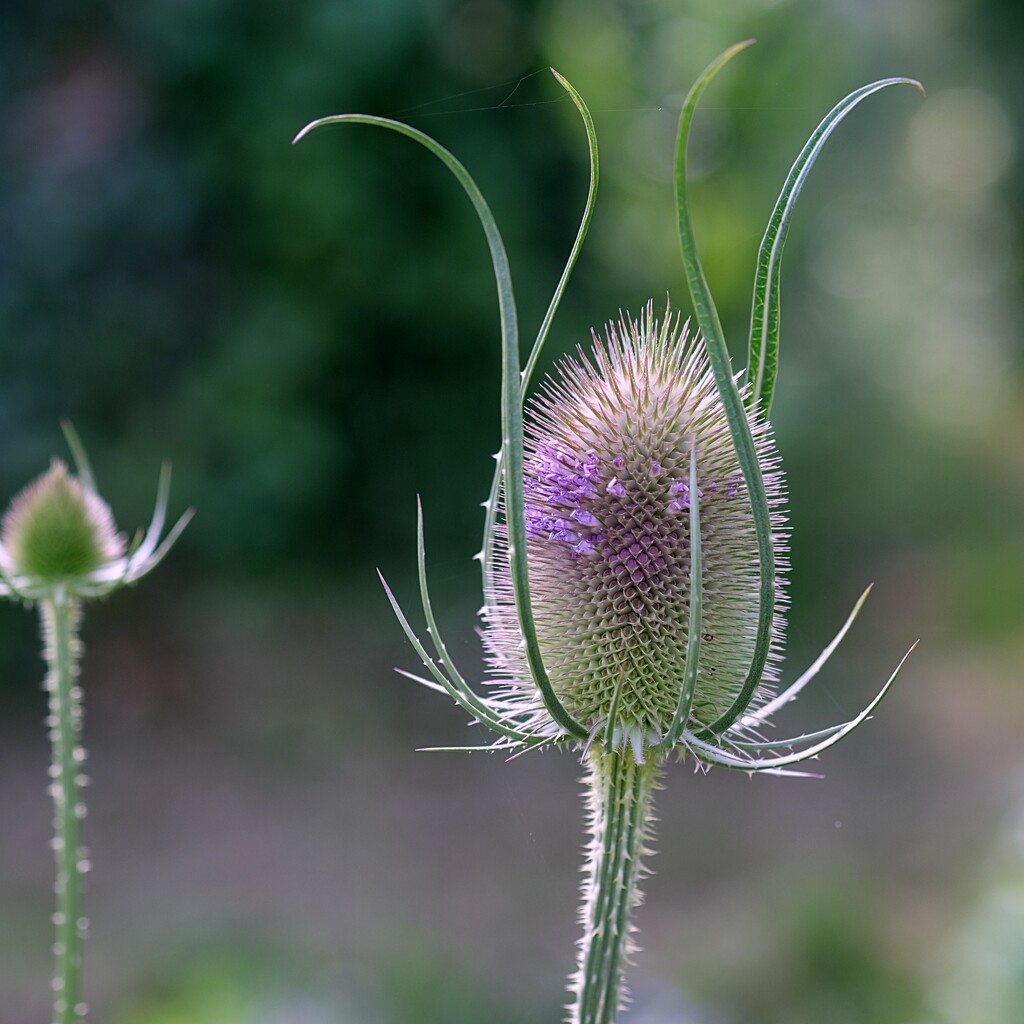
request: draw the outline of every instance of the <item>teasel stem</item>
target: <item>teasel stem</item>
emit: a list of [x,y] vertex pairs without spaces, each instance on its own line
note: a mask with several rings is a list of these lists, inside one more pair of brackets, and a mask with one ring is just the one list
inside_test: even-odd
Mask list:
[[646,843],[650,831],[652,795],[662,767],[656,759],[637,765],[631,751],[610,751],[593,747],[587,755],[588,773],[586,778],[590,833],[580,916],[584,932],[579,944],[579,966],[569,985],[577,1000],[570,1010],[569,1024],[613,1024],[623,1001],[622,975],[628,956],[633,951],[631,915],[641,900],[638,884],[645,872],[640,859],[647,852]]
[[77,683],[78,665],[81,649],[77,634],[81,616],[80,601],[58,586],[40,602],[45,658],[48,668],[45,686],[49,695],[49,725],[52,748],[51,783],[50,790],[54,803],[54,847],[56,866],[56,910],[54,921],[56,926],[53,1024],[76,1024],[83,1019],[86,1011],[82,998],[82,946],[87,925],[82,913],[82,880],[87,867],[86,852],[81,843],[81,830],[85,809],[80,793],[84,752],[80,742],[82,723],[81,692]]

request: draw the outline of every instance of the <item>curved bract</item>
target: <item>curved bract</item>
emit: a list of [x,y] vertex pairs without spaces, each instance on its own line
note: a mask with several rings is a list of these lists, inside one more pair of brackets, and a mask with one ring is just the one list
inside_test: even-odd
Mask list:
[[796,200],[814,163],[834,129],[863,99],[887,87],[902,84],[914,86],[923,92],[921,84],[912,78],[895,77],[877,81],[854,91],[838,103],[819,124],[803,148],[790,170],[771,216],[759,249],[753,296],[746,376],[749,383],[748,404],[760,409],[765,418],[769,418],[778,366],[781,262],[783,250]]
[[[599,161],[596,132],[592,116],[581,96],[567,80],[552,68],[552,73],[571,98],[582,118],[587,137],[590,167],[590,178],[587,198],[577,235],[564,268],[521,374],[520,403],[525,401],[532,376],[563,294],[588,232],[595,207],[599,178]],[[485,588],[490,575],[490,560],[494,545],[494,533],[498,519],[498,505],[504,468],[504,454],[501,450],[497,453],[492,483],[485,506],[485,525],[481,549],[477,557],[481,562],[483,581]]]
[[[712,399],[721,415],[736,471],[728,484],[705,475],[697,432],[671,428],[667,458],[647,453],[646,472],[654,478],[671,464],[671,477],[636,492],[678,518],[678,528],[660,535],[678,537],[686,550],[678,559],[672,626],[664,641],[674,660],[667,676],[663,658],[648,659],[658,687],[656,706],[645,707],[630,665],[599,674],[601,682],[584,700],[565,672],[566,659],[551,638],[569,619],[553,627],[540,578],[550,571],[533,563],[550,542],[571,561],[600,556],[606,531],[599,517],[616,503],[595,504],[598,491],[617,496],[624,483],[608,468],[625,463],[626,454],[611,455],[599,469],[597,453],[562,437],[546,450],[542,425],[524,429],[524,405],[533,371],[589,227],[600,179],[596,134],[586,103],[565,79],[553,72],[582,117],[589,147],[590,185],[577,236],[524,368],[520,365],[516,308],[505,249],[491,211],[468,171],[451,153],[423,132],[397,121],[361,114],[338,115],[312,122],[295,141],[328,124],[363,123],[396,131],[425,147],[445,164],[472,201],[487,239],[497,287],[502,342],[502,445],[487,502],[481,561],[485,588],[485,620],[501,619],[501,633],[491,645],[492,659],[515,685],[474,689],[459,673],[437,629],[427,583],[422,511],[418,515],[420,599],[430,641],[421,641],[386,582],[387,597],[430,678],[410,677],[448,695],[497,736],[494,742],[478,749],[523,751],[566,742],[587,750],[596,740],[607,752],[631,750],[637,763],[676,752],[702,763],[749,771],[780,772],[829,748],[864,721],[889,689],[905,658],[867,709],[846,723],[786,740],[765,741],[760,732],[771,714],[790,700],[813,678],[849,629],[868,593],[863,595],[833,641],[805,674],[776,697],[771,692],[773,649],[780,627],[779,567],[776,468],[764,445],[778,359],[781,256],[796,198],[826,140],[843,118],[863,99],[893,84],[918,84],[903,78],[885,79],[860,88],[838,103],[818,126],[790,170],[762,241],[755,278],[746,387],[737,385],[716,308],[700,262],[690,220],[686,174],[686,144],[698,100],[713,77],[748,41],[724,51],[700,76],[682,105],[675,159],[675,188],[678,228],[686,279],[714,381]],[[709,649],[717,642],[707,623],[721,601],[721,530],[710,484],[741,496],[746,511],[734,521],[747,523],[752,571],[745,576],[753,589],[743,633],[744,664],[717,678],[718,698],[709,699]],[[562,372],[602,386],[628,388],[628,380],[569,361]],[[604,547],[622,561],[629,544],[624,528]],[[632,614],[643,620],[644,606],[640,597]],[[536,465],[524,466],[524,444]],[[636,461],[631,470],[634,482],[642,483]],[[596,647],[618,658],[614,646]],[[595,562],[586,571],[605,571]]]
[[702,733],[716,735],[729,728],[750,703],[763,674],[770,647],[775,599],[776,567],[764,481],[752,434],[735,381],[719,317],[697,253],[689,212],[686,161],[689,130],[698,100],[714,75],[736,54],[754,42],[749,40],[730,47],[708,66],[687,95],[680,118],[675,161],[675,191],[678,228],[685,272],[697,320],[703,335],[723,406],[730,428],[752,509],[756,532],[760,577],[760,602],[755,646],[746,678],[731,707]]
[[316,128],[330,124],[363,123],[385,128],[413,139],[440,159],[453,174],[472,202],[486,236],[497,286],[502,343],[502,378],[501,401],[503,438],[501,456],[509,470],[503,477],[509,496],[509,557],[516,594],[516,607],[532,673],[547,709],[554,721],[570,735],[585,736],[585,730],[569,716],[558,700],[547,676],[537,643],[526,561],[525,526],[522,510],[522,449],[523,427],[517,315],[507,257],[501,236],[488,205],[468,171],[450,152],[426,134],[400,122],[371,115],[348,114],[321,118],[302,130],[293,141],[298,142]]

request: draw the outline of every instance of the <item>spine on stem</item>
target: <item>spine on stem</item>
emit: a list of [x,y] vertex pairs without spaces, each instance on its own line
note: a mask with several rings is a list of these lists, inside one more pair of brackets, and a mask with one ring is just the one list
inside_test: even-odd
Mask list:
[[53,1023],[74,1024],[84,1019],[86,1009],[82,999],[82,946],[87,925],[82,913],[82,880],[87,867],[86,852],[81,842],[81,824],[86,812],[81,796],[84,751],[80,742],[82,723],[81,693],[77,680],[81,649],[77,634],[81,615],[79,601],[59,588],[40,601],[45,657],[48,669],[46,687],[49,697],[49,721],[52,755],[50,791],[54,802],[54,847],[56,866],[55,959]]
[[582,888],[583,900],[580,913],[583,932],[579,945],[578,969],[569,983],[576,1002],[570,1007],[569,1024],[613,1024],[623,1001],[622,971],[633,949],[631,916],[641,899],[639,883],[646,873],[640,859],[649,852],[646,844],[650,836],[652,795],[661,769],[656,760],[638,765],[629,749],[622,753],[592,749],[587,757],[588,773],[586,779],[590,834]]

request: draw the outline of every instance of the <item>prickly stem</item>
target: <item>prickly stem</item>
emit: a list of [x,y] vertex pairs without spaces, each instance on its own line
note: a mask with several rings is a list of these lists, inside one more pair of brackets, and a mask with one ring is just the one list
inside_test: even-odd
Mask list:
[[81,828],[85,810],[80,793],[84,756],[80,741],[82,722],[81,695],[77,682],[80,648],[77,633],[80,617],[80,602],[59,587],[40,602],[45,656],[48,668],[45,686],[49,695],[49,725],[52,753],[50,790],[54,803],[54,849],[56,865],[56,910],[54,921],[56,927],[53,1023],[58,1024],[77,1024],[84,1019],[86,1010],[82,998],[82,945],[87,925],[82,913],[82,878],[88,867],[85,850],[81,844]]
[[633,950],[631,916],[641,898],[638,885],[645,872],[640,859],[647,852],[646,843],[650,831],[652,795],[661,770],[660,760],[637,764],[630,750],[609,752],[593,748],[588,755],[587,791],[590,833],[580,915],[584,931],[579,944],[578,970],[569,983],[575,998],[568,1020],[572,1024],[613,1024],[624,999],[622,976],[626,960]]

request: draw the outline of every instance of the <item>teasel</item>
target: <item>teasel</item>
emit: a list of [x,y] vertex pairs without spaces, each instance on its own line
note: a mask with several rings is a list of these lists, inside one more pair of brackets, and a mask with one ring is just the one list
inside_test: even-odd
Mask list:
[[586,351],[566,360],[530,402],[530,379],[591,221],[599,177],[596,135],[590,111],[573,86],[551,69],[581,115],[590,151],[590,189],[577,237],[525,365],[520,365],[516,309],[504,244],[486,202],[464,165],[432,138],[401,122],[364,114],[337,115],[312,122],[294,140],[326,124],[363,123],[391,129],[423,145],[448,167],[471,199],[487,238],[497,285],[502,335],[502,443],[488,500],[482,551],[483,633],[490,671],[483,689],[471,687],[457,669],[437,628],[427,582],[422,509],[418,513],[418,573],[428,641],[420,639],[382,575],[388,600],[429,675],[402,674],[451,697],[497,738],[485,746],[428,749],[505,751],[513,757],[550,746],[574,748],[585,762],[590,834],[580,910],[583,929],[568,1015],[571,1024],[611,1024],[624,1004],[623,967],[633,949],[631,920],[650,836],[651,797],[669,758],[754,773],[797,774],[791,767],[819,755],[865,722],[889,690],[909,652],[873,700],[851,720],[782,741],[768,738],[770,719],[814,678],[850,628],[869,591],[864,591],[838,633],[807,671],[777,693],[784,621],[787,532],[782,474],[768,422],[778,362],[780,261],[795,200],[827,137],[860,100],[893,84],[920,84],[904,77],[879,80],[850,93],[819,123],[789,172],[758,253],[745,381],[738,383],[693,238],[686,186],[686,146],[696,102],[718,69],[753,40],[729,48],[706,68],[684,100],[677,139],[675,173],[678,230],[697,331],[669,307],[658,320],[650,303],[637,319],[624,314]]
[[130,545],[117,530],[110,507],[99,494],[85,450],[70,423],[63,428],[77,468],[73,475],[61,460],[54,459],[49,470],[13,498],[0,529],[0,594],[39,607],[48,699],[47,724],[52,751],[49,792],[54,804],[53,847],[56,869],[55,956],[53,1024],[78,1024],[87,1014],[83,985],[83,946],[88,924],[83,911],[83,881],[92,864],[81,836],[86,809],[82,791],[87,783],[82,735],[82,689],[79,679],[82,650],[80,635],[83,602],[108,595],[144,577],[163,560],[193,515],[189,509],[163,537],[171,476],[168,464],[161,471],[152,519],[145,532],[139,531]]

